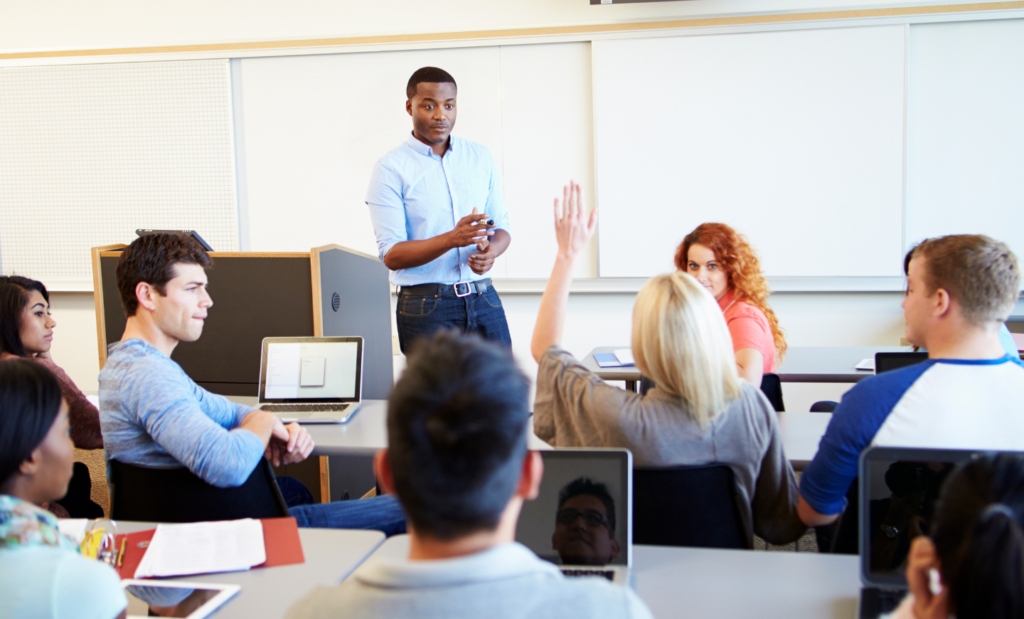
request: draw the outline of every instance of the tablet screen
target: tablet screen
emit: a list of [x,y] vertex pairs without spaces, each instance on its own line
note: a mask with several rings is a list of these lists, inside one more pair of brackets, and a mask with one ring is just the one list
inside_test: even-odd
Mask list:
[[128,618],[141,617],[162,617],[198,619],[208,616],[216,609],[232,597],[238,590],[238,586],[200,583],[125,581],[124,586],[128,601],[127,614]]

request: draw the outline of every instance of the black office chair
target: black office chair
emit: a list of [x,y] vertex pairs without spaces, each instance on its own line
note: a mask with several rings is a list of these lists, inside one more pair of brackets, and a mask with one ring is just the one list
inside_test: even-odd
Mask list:
[[633,544],[748,549],[753,548],[738,513],[733,472],[727,465],[704,465],[700,466],[636,467],[633,474]]
[[233,488],[220,488],[210,485],[185,468],[158,468],[128,464],[113,460],[109,461],[111,496],[112,519],[156,522],[179,523],[250,518],[271,518],[288,516],[288,509],[277,486],[270,462],[263,458],[243,485]]
[[[764,374],[761,381],[760,389],[766,396],[777,412],[784,412],[784,405],[782,393],[781,380],[777,374]],[[656,385],[652,380],[644,376],[641,376],[640,385],[640,394],[644,395]]]

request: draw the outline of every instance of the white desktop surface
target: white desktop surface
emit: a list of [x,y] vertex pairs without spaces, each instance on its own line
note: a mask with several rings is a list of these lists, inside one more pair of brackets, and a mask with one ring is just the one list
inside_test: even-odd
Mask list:
[[[238,595],[216,612],[215,618],[222,619],[261,617],[272,618],[283,617],[290,606],[300,599],[316,586],[338,584],[385,540],[384,534],[377,531],[321,529],[299,529],[299,534],[305,559],[305,563],[267,568],[258,568],[247,571],[182,577],[162,580],[182,580],[213,583],[237,584],[242,587]],[[117,521],[118,533],[129,533],[155,528],[155,523]]]
[[[845,555],[665,547],[636,545],[634,549],[634,575],[635,589],[657,618],[714,619],[741,617],[801,619],[852,618],[856,617],[860,586],[858,557]],[[387,539],[357,570],[380,558],[399,562],[408,555],[409,538],[406,534]]]
[[[386,410],[387,402],[383,400],[364,400],[349,422],[344,424],[305,424],[304,426],[315,441],[313,455],[371,455],[387,446]],[[552,449],[549,445],[534,435],[531,417],[528,429],[528,448],[536,450]],[[239,396],[228,396],[232,401],[249,406],[257,406],[257,397]]]
[[806,467],[816,454],[820,441],[832,417],[832,413],[790,412],[777,413],[781,437],[786,455],[794,468],[800,470]]

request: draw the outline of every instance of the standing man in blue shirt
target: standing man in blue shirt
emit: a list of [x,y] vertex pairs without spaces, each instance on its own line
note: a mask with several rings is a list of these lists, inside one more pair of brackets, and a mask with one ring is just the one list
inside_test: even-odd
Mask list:
[[414,340],[444,328],[455,328],[512,346],[502,303],[486,274],[512,241],[496,163],[487,147],[449,135],[456,122],[457,87],[454,78],[444,70],[427,66],[416,71],[408,81],[406,109],[413,121],[413,131],[406,141],[376,162],[366,198],[377,239],[379,255],[391,272],[390,282],[398,287],[397,324],[401,349],[405,353]]

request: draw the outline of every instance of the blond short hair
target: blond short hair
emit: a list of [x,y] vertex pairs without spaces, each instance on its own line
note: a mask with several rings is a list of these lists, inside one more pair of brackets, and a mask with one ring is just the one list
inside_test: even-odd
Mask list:
[[952,299],[957,302],[965,319],[978,326],[1006,320],[1018,299],[1021,281],[1020,267],[1016,257],[1006,244],[983,235],[950,235],[925,240],[912,250],[911,259],[924,258],[926,267],[923,277],[929,295],[939,288],[946,290]]
[[638,369],[657,384],[658,388],[680,398],[683,409],[702,427],[740,396],[740,385],[731,339],[722,311],[709,292],[689,275],[678,271],[657,276],[648,281],[638,294],[633,313],[632,349]]

